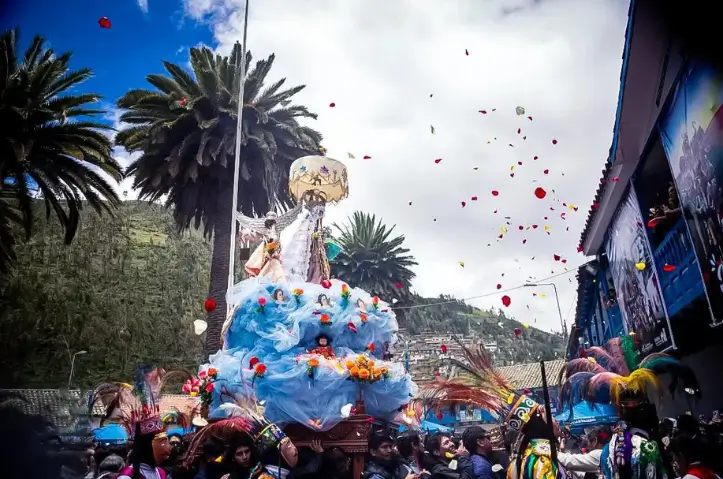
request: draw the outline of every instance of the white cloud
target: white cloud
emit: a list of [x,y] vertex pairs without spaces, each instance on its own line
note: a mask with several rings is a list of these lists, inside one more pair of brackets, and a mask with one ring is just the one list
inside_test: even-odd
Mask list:
[[137,3],[139,7],[143,13],[148,13],[149,9],[148,2],[148,0],[137,0]]
[[[495,291],[498,283],[507,288],[564,271],[564,265],[553,260],[554,253],[564,256],[572,270],[585,259],[575,250],[611,141],[628,4],[622,0],[583,2],[572,0],[459,1],[405,0],[306,0],[251,0],[248,44],[256,60],[275,52],[277,57],[268,81],[287,76],[290,85],[308,84],[296,100],[321,114],[313,126],[324,133],[329,154],[349,165],[351,197],[329,213],[330,221],[340,221],[356,209],[376,213],[406,236],[408,245],[419,262],[414,288],[423,295],[452,294],[464,298]],[[218,51],[225,54],[242,38],[243,0],[185,0],[186,13],[194,19],[209,21],[219,43]],[[532,297],[533,288],[508,292],[513,301],[508,313],[542,328],[560,330],[553,291],[540,289],[547,297]],[[574,272],[556,279],[564,317],[573,306],[576,287]],[[500,294],[469,302],[480,307],[501,307]],[[538,184],[548,191],[548,198],[538,201],[532,192]],[[508,234],[497,242],[505,216],[511,217]],[[534,121],[514,115],[517,105],[524,106]],[[577,213],[562,207],[554,198],[580,206]],[[517,231],[533,224],[540,225],[536,230]],[[510,165],[516,166],[514,179],[510,177]],[[542,227],[551,226],[550,236]],[[346,158],[351,151],[357,159]]]

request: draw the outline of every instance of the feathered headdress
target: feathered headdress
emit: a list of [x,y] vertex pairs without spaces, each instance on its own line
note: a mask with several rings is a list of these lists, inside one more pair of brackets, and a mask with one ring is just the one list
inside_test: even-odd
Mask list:
[[95,405],[100,401],[105,406],[105,414],[103,419],[123,424],[131,438],[136,434],[136,430],[140,429],[140,435],[154,435],[163,432],[164,426],[161,416],[160,402],[162,388],[169,381],[175,378],[182,379],[193,376],[185,370],[174,370],[168,373],[161,369],[146,366],[138,368],[134,373],[134,385],[117,382],[108,382],[100,384],[91,393],[88,401],[89,413],[91,415]]
[[224,443],[230,443],[240,436],[246,436],[251,444],[253,440],[253,425],[246,418],[238,416],[210,423],[195,434],[189,446],[188,452],[183,461],[182,467],[185,469],[190,469],[203,453],[203,447],[207,440],[214,439]]
[[668,354],[662,353],[653,353],[639,361],[634,348],[634,340],[628,336],[613,338],[602,347],[595,346],[581,351],[581,357],[567,362],[560,372],[559,380],[561,387],[560,402],[571,406],[584,399],[594,403],[613,404],[619,408],[625,405],[631,405],[648,402],[648,395],[652,392],[659,396],[663,394],[664,388],[658,376],[669,374],[671,378],[669,389],[672,396],[681,386],[699,396],[698,383],[694,373],[690,368]]
[[449,363],[460,370],[460,376],[447,380],[439,379],[433,383],[424,387],[420,393],[421,400],[429,407],[439,409],[446,405],[456,405],[463,404],[481,408],[487,411],[496,417],[503,417],[510,428],[520,431],[531,417],[540,409],[538,403],[525,395],[517,394],[509,382],[500,371],[495,368],[492,359],[481,342],[474,348],[467,348],[457,337],[452,337],[462,349],[463,355],[463,360],[449,359]]

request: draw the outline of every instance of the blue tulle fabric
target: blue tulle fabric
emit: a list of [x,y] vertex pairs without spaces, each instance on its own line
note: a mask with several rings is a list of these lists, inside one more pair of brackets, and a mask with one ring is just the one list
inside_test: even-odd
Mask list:
[[[367,413],[378,418],[393,419],[401,406],[406,405],[418,390],[402,364],[380,360],[385,348],[396,342],[397,321],[388,304],[381,301],[374,307],[372,297],[363,290],[348,287],[349,298],[342,297],[342,283],[334,280],[330,289],[311,283],[272,284],[267,277],[247,279],[236,285],[229,294],[229,303],[237,305],[224,338],[226,347],[209,358],[209,363],[201,368],[215,367],[218,375],[210,417],[224,416],[219,405],[234,401],[234,397],[255,397],[264,407],[268,419],[279,424],[301,423],[320,430],[328,430],[344,418],[343,408],[362,398]],[[389,368],[387,377],[371,384],[351,382],[345,362],[356,358],[361,354],[375,360],[376,366]],[[332,360],[308,352],[317,347],[316,337],[321,334],[328,336],[336,358]],[[267,368],[263,377],[257,377],[250,365],[253,357]],[[319,361],[319,366],[312,369],[307,365],[310,358]],[[302,294],[293,294],[296,289],[304,290]],[[259,302],[260,297],[266,301],[262,308]]]

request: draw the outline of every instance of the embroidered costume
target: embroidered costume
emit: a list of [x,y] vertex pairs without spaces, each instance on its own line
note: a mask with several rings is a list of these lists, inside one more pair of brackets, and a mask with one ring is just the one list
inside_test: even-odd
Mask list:
[[691,369],[665,353],[653,353],[639,361],[632,336],[625,336],[608,341],[604,347],[593,347],[581,351],[581,357],[570,361],[564,365],[560,373],[561,392],[560,397],[562,403],[572,406],[582,400],[598,403],[615,405],[622,421],[609,443],[604,447],[601,457],[601,468],[607,479],[659,479],[667,477],[666,467],[660,453],[660,445],[650,434],[656,432],[658,422],[654,407],[648,397],[650,392],[662,397],[664,389],[659,376],[667,373],[672,379],[669,388],[671,395],[679,388],[699,396],[699,388],[695,375]]

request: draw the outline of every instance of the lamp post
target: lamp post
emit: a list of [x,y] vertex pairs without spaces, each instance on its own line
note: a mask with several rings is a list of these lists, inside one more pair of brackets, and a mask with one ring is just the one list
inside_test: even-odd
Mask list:
[[85,350],[81,350],[72,354],[71,360],[70,363],[70,372],[68,380],[68,389],[70,390],[72,382],[73,375],[74,373],[74,365],[76,357],[76,356],[85,354],[88,352]]
[[[232,201],[231,222],[232,220],[230,243],[229,271],[228,282],[228,290],[233,286],[235,278],[235,265],[236,243],[237,223],[238,195],[240,168],[240,162],[242,135],[243,102],[245,90],[246,57],[247,41],[248,20],[249,0],[245,0],[245,6],[243,32],[241,48],[242,49],[241,64],[239,75],[239,89],[235,146],[234,171],[232,195]],[[231,305],[227,305],[227,309],[231,310]]]
[[555,283],[529,283],[523,285],[526,287],[531,287],[552,286],[554,290],[558,312],[560,322],[563,334],[564,341],[567,341],[568,335],[567,328],[564,320],[562,316],[560,305],[558,292]]

